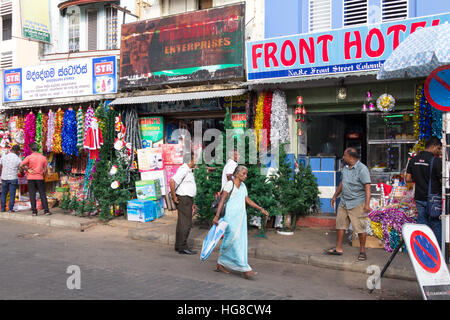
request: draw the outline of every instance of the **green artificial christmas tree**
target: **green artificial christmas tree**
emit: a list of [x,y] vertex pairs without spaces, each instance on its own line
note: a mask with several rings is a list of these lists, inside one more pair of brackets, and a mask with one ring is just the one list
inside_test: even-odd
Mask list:
[[67,211],[70,210],[70,201],[71,201],[70,197],[70,193],[68,192],[64,192],[61,201],[60,208]]

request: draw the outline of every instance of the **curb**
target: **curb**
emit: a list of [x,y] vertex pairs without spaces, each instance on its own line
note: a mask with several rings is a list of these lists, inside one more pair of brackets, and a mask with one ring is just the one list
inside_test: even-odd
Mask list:
[[98,224],[98,221],[94,220],[90,221],[78,221],[74,219],[63,217],[65,218],[60,218],[56,216],[32,216],[30,211],[30,214],[18,213],[0,212],[0,219],[21,222],[34,224],[46,226],[51,227],[66,228],[82,232],[89,228]]
[[[257,259],[308,265],[316,267],[327,268],[342,271],[347,271],[368,274],[367,269],[372,263],[365,261],[362,262],[358,261],[350,262],[338,257],[330,258],[324,255],[306,253],[298,252],[273,250],[264,248],[256,248],[248,247],[248,256]],[[150,241],[166,245],[174,245],[175,241],[175,235],[157,232],[149,232],[149,229],[139,229],[129,230],[128,235],[131,239],[136,240]],[[410,269],[394,267],[392,266],[384,273],[383,278],[389,278],[401,280],[416,281],[415,273]],[[201,249],[203,241],[200,237],[188,239],[191,246],[196,249]],[[220,250],[217,246],[213,251]]]

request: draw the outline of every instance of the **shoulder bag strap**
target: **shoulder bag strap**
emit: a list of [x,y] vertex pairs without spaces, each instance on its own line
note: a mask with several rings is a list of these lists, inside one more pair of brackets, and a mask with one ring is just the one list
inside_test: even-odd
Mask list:
[[178,185],[177,187],[176,185],[175,191],[175,193],[180,185],[181,185],[188,174],[190,172],[187,172],[181,181]]
[[432,172],[434,161],[434,156],[433,156],[431,161],[430,168],[429,182],[428,187],[428,193],[427,197],[431,194],[431,190],[432,178]]

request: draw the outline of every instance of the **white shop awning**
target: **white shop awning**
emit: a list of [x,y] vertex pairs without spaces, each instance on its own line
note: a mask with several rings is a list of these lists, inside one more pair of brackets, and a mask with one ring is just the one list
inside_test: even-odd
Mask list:
[[208,99],[222,97],[238,96],[244,94],[249,90],[245,89],[234,89],[232,90],[220,90],[210,91],[188,92],[184,93],[145,95],[141,96],[127,97],[118,98],[111,102],[111,105],[121,105],[140,104],[158,102],[165,102],[182,101],[189,100]]

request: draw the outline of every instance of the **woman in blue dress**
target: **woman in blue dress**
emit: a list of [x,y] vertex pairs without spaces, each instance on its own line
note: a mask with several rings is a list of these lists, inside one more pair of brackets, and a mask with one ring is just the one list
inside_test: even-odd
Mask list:
[[217,214],[212,222],[218,226],[219,215],[228,196],[231,191],[231,194],[226,204],[224,220],[228,223],[221,246],[216,270],[227,274],[231,273],[226,269],[242,272],[244,277],[248,279],[258,274],[248,265],[248,252],[247,221],[246,204],[247,204],[260,211],[268,217],[268,212],[252,201],[248,196],[246,187],[244,183],[247,177],[248,170],[245,166],[239,165],[234,172],[232,180],[228,181],[223,190],[222,196],[218,206]]

